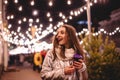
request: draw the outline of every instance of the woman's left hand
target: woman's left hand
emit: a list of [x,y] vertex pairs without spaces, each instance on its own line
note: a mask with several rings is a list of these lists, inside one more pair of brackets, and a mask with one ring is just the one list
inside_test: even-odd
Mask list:
[[76,69],[81,69],[83,66],[83,64],[82,64],[84,61],[80,59],[78,60],[80,61],[74,61],[74,63],[73,64]]

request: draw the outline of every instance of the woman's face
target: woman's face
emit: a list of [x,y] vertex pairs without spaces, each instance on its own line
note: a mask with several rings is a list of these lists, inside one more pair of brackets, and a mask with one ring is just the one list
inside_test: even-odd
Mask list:
[[58,40],[58,44],[61,45],[65,45],[67,42],[67,38],[66,29],[64,27],[60,27],[57,31],[57,34],[56,39]]

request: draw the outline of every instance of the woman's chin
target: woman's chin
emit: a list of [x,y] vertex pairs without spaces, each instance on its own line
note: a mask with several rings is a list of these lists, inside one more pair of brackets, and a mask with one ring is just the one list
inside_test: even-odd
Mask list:
[[60,46],[65,45],[61,42],[59,42],[59,45],[62,45]]

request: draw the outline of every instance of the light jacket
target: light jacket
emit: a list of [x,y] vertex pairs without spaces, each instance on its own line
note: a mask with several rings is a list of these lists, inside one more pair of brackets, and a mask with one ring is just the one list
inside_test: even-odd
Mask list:
[[73,74],[69,75],[65,75],[64,73],[64,69],[66,66],[70,66],[71,63],[73,63],[73,56],[75,53],[75,52],[72,48],[70,49],[65,49],[65,57],[67,58],[64,59],[60,57],[60,50],[58,49],[56,49],[56,53],[57,57],[53,62],[54,57],[52,51],[53,50],[49,50],[47,53],[42,66],[41,75],[42,80],[82,80],[81,72],[85,70],[86,68],[86,66],[83,62],[83,66],[82,69],[78,70],[76,73],[76,70]]

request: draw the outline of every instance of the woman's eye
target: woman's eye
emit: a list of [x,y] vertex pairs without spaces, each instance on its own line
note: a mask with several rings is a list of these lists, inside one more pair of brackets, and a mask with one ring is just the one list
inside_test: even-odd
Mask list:
[[62,32],[61,30],[61,34],[64,34],[63,30]]

